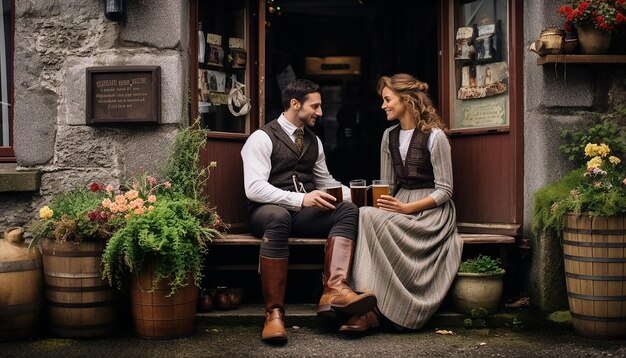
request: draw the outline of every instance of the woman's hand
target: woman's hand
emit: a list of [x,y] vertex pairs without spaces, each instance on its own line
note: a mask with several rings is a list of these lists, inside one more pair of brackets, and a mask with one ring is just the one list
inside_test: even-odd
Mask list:
[[333,202],[337,202],[337,199],[333,196],[323,191],[317,190],[312,191],[312,192],[305,194],[302,205],[304,207],[310,207],[314,206],[324,210],[334,210],[335,206],[330,203]]
[[383,195],[377,200],[377,204],[380,209],[387,211],[400,213],[405,214],[410,214],[411,210],[408,204],[400,201],[392,196],[387,195]]

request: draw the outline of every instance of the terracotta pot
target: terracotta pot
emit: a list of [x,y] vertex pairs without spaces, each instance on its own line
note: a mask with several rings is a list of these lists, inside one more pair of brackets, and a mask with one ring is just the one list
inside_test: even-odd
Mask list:
[[469,273],[457,273],[457,275],[451,291],[453,303],[456,311],[462,313],[471,314],[471,311],[476,308],[484,308],[489,315],[497,312],[503,289],[503,285],[502,278],[505,273],[493,274]]
[[626,337],[626,279],[624,275],[626,271],[626,217],[622,216],[590,218],[588,213],[583,213],[579,216],[572,213],[567,213],[563,231],[563,251],[568,298],[574,331],[579,335],[591,338],[600,338],[617,339]]
[[39,250],[35,249],[30,251],[22,236],[24,230],[18,226],[4,230],[4,240],[0,240],[0,287],[3,292],[0,296],[0,341],[21,339],[30,337],[36,329],[41,305],[43,280],[42,261]]
[[592,26],[577,26],[579,45],[583,54],[604,54],[608,52],[611,44],[611,38],[612,36],[610,32],[605,32],[597,29]]

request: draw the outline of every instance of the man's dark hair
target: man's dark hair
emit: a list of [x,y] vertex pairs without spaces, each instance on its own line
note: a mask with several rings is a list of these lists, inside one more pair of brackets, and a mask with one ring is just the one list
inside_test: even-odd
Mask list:
[[296,79],[286,85],[282,91],[282,101],[283,107],[286,111],[290,106],[290,100],[295,99],[302,104],[306,96],[311,93],[320,93],[320,85],[309,80],[305,79]]

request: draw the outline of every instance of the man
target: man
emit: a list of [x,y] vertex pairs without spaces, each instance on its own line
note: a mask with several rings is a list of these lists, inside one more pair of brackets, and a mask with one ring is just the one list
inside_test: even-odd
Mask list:
[[266,310],[266,319],[261,338],[269,342],[287,342],[287,336],[284,325],[284,300],[286,285],[289,250],[288,237],[327,237],[323,282],[324,287],[317,314],[323,317],[334,317],[337,310],[353,316],[366,313],[376,305],[376,298],[372,293],[357,294],[348,286],[349,272],[357,235],[358,209],[349,200],[349,190],[343,189],[344,201],[336,205],[337,198],[323,191],[318,190],[334,180],[328,171],[321,141],[310,129],[322,114],[320,86],[308,80],[300,79],[287,84],[282,92],[284,111],[281,116],[253,133],[246,142],[241,153],[243,159],[245,192],[249,200],[250,227],[253,235],[261,238],[259,271]]

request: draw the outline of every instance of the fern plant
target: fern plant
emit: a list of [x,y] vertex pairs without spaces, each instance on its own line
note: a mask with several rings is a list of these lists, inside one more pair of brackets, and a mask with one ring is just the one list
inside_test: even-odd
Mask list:
[[[102,266],[103,276],[107,278],[111,285],[120,289],[124,286],[128,274],[139,272],[145,267],[148,261],[152,261],[155,265],[155,285],[162,280],[167,280],[173,294],[179,288],[189,284],[200,285],[203,263],[202,256],[207,250],[207,246],[218,233],[215,229],[205,226],[197,216],[191,210],[195,204],[193,199],[180,197],[165,197],[156,202],[153,210],[148,211],[142,215],[135,215],[130,217],[123,228],[115,232],[108,242],[102,257]],[[194,282],[186,282],[189,274],[193,276]]]

